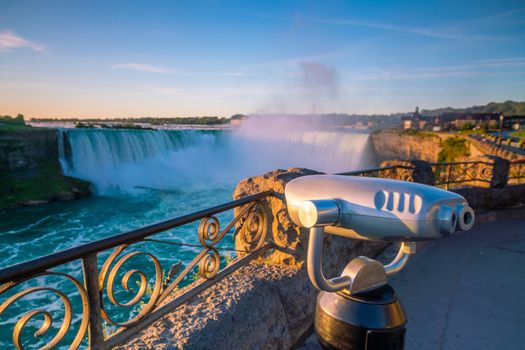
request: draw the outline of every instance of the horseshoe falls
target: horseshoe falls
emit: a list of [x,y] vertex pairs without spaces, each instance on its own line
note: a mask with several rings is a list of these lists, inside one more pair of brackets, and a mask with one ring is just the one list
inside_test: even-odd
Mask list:
[[304,167],[327,172],[347,171],[370,166],[371,162],[368,134],[346,133],[319,131],[294,131],[263,138],[242,132],[217,130],[206,131],[196,130],[157,131],[96,129],[64,129],[58,131],[60,161],[65,174],[93,182],[97,194],[110,195],[121,193],[131,193],[137,190],[213,189],[215,185],[232,187],[242,178],[263,173],[277,168]]

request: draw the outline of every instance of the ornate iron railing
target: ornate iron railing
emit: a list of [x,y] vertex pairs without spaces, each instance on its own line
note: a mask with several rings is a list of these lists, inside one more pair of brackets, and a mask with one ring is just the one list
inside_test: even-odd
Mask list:
[[375,168],[354,171],[348,172],[338,173],[337,175],[359,176],[372,177],[378,177],[405,180],[411,177],[411,173],[414,167],[411,166],[397,165]]
[[[436,186],[447,189],[464,186],[471,186],[490,187],[492,181],[494,169],[494,164],[489,162],[481,161],[466,161],[464,162],[454,162],[430,163]],[[415,166],[393,165],[380,168],[376,168],[340,173],[338,175],[363,176],[388,178],[402,180],[412,180]],[[525,160],[515,160],[510,162],[508,180],[508,184],[516,184],[525,183]]]
[[490,185],[493,171],[493,164],[488,162],[478,161],[469,161],[465,162],[453,162],[433,163],[431,164],[435,180],[435,185],[447,189],[452,187],[468,185],[481,186],[486,186]]
[[[0,326],[12,328],[11,340],[1,339],[3,346],[8,342],[20,350],[31,343],[46,350],[58,345],[74,349],[84,344],[94,349],[108,348],[122,342],[139,329],[143,328],[263,253],[271,244],[267,238],[267,220],[262,201],[273,195],[271,190],[208,209],[129,232],[69,249],[37,259],[0,269]],[[155,239],[150,236],[200,220],[198,235],[200,244],[189,245],[201,251],[183,268],[182,263],[171,261],[171,267],[165,271],[154,254],[137,248],[138,243],[180,245],[188,245],[172,240]],[[229,233],[243,241],[243,246],[250,247],[228,264],[223,263],[222,269],[219,243]],[[55,294],[55,301],[36,307],[31,306],[29,311],[24,313],[23,302],[38,293]],[[67,264],[81,261],[83,277],[77,277],[73,274],[56,271]],[[237,213],[222,230],[217,215],[234,209]],[[49,309],[56,301],[60,301],[62,321],[58,327],[54,327],[56,312]],[[125,292],[132,296],[123,302],[116,290],[117,280]],[[37,329],[32,340],[23,338],[28,324]],[[112,315],[116,307],[130,310],[123,319]],[[150,267],[130,265],[140,258],[149,261]],[[114,249],[104,261],[99,269],[99,259],[108,249]],[[190,273],[197,270],[198,282],[189,283]],[[114,332],[108,335],[103,329],[105,324],[113,326]],[[73,286],[73,291],[66,292],[62,289],[66,281]],[[46,283],[50,277],[61,281],[51,286]],[[182,285],[189,284],[179,293],[173,293]],[[69,332],[74,323],[75,332]]]
[[514,160],[510,162],[509,171],[508,183],[511,184],[518,184],[525,183],[525,162],[524,158],[519,160]]

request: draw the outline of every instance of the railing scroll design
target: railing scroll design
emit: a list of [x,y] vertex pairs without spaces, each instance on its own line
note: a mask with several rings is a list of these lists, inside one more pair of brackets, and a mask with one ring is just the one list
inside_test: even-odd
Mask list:
[[[9,342],[18,349],[37,344],[42,349],[50,349],[57,346],[77,349],[88,335],[88,345],[92,348],[108,348],[130,336],[136,327],[143,327],[165,314],[167,306],[174,308],[244,265],[269,248],[271,244],[267,239],[267,217],[262,207],[265,199],[273,195],[271,190],[195,213],[56,253],[28,262],[0,269],[0,325],[12,328],[12,340],[0,339],[4,346]],[[160,261],[153,253],[143,250],[137,243],[183,245],[201,248],[199,253],[182,269],[182,261],[171,262],[170,269],[164,270]],[[15,306],[18,301],[30,295],[44,292],[56,294],[63,305],[62,322],[58,328],[53,326],[54,321],[51,312],[46,310],[47,304],[24,313]],[[186,244],[175,241],[150,238],[155,234],[193,222],[200,220],[197,232],[199,244]],[[243,256],[235,259],[221,269],[221,251],[225,250],[218,244],[231,232],[248,244]],[[64,279],[75,286],[74,296],[81,299],[82,308],[81,315],[75,315],[70,295],[60,290],[60,285],[47,287],[40,277],[51,276]],[[72,275],[51,270],[82,259],[84,283]],[[46,344],[42,346],[42,340],[32,341],[22,338],[24,327],[29,323],[41,322],[34,335],[36,340],[46,335]],[[217,214],[239,207],[238,214],[222,229]],[[130,316],[126,321],[118,320],[110,313],[121,309],[127,309]],[[99,269],[96,254],[114,248]],[[120,300],[116,289],[117,285],[133,296],[126,301]],[[116,332],[104,335],[102,321],[117,328]],[[188,285],[188,278],[200,281],[190,285],[178,294],[174,294],[183,282]],[[66,336],[73,322],[77,328],[75,336]],[[138,259],[149,262],[149,267],[135,264]],[[47,332],[56,328],[56,334],[52,337]],[[6,316],[8,309],[16,313]],[[196,269],[194,276],[189,274]]]

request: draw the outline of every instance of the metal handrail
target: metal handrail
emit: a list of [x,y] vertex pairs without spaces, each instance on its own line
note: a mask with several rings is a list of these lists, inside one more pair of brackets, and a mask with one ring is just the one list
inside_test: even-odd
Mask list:
[[[68,332],[74,319],[80,324],[68,348],[77,349],[87,336],[89,347],[93,349],[112,347],[124,341],[136,332],[243,266],[269,249],[273,244],[267,240],[268,221],[261,200],[271,196],[281,199],[273,190],[263,192],[169,220],[65,250],[39,258],[0,269],[0,297],[6,294],[7,300],[0,300],[0,318],[9,309],[21,315],[23,311],[11,306],[29,294],[44,292],[53,294],[60,299],[64,307],[63,318],[60,328],[54,336],[46,339],[46,348],[52,348],[62,341]],[[180,262],[173,262],[169,271],[163,269],[158,259],[151,253],[134,250],[126,252],[127,248],[139,242],[174,244],[180,243],[167,240],[147,239],[152,235],[193,222],[199,220],[198,235],[201,251],[183,269]],[[53,315],[44,308],[34,308],[20,316],[9,316],[9,320],[17,320],[13,326],[12,341],[15,348],[23,348],[21,336],[27,323],[37,316],[45,316],[35,338],[46,334],[53,322]],[[73,318],[73,310],[70,296],[56,287],[47,286],[45,280],[39,280],[36,287],[29,287],[27,282],[45,276],[64,279],[74,286],[74,295],[81,299],[81,318]],[[217,244],[235,227],[234,237],[237,244],[245,248],[237,250],[238,257],[221,269],[221,258]],[[115,321],[103,300],[105,295],[114,307],[137,307],[125,322]],[[67,263],[78,260],[82,262],[83,282],[70,274],[50,270]],[[144,269],[123,266],[137,255],[147,258],[154,268],[153,284]],[[175,297],[170,297],[195,268],[198,272],[199,283],[193,284]],[[120,302],[113,291],[118,277],[123,288],[134,295],[130,301]],[[222,230],[219,220],[215,215],[232,209],[237,210],[232,220]],[[115,248],[99,269],[97,253],[113,248]],[[104,322],[117,328],[115,333],[105,336],[103,328]],[[132,276],[138,277],[138,290],[131,290],[128,285]]]
[[[433,168],[436,186],[444,186],[448,189],[453,184],[466,184],[475,182],[482,183],[491,183],[491,181],[487,176],[483,177],[483,171],[490,169],[493,163],[479,160],[481,161],[436,162],[427,163]],[[403,177],[396,173],[397,169],[411,170],[415,168],[413,166],[399,165],[392,165],[390,166],[338,173],[335,175],[360,176],[382,176],[396,179],[407,180]],[[522,165],[525,164],[525,159],[510,160],[509,180],[518,180],[525,179],[525,166],[522,170]],[[479,167],[482,166],[481,177],[476,174],[472,174],[468,172],[474,167]],[[444,170],[444,177],[438,172],[436,172],[435,168],[440,168]],[[471,167],[465,169],[459,168],[466,165]],[[513,172],[514,167],[517,167],[517,171]],[[394,170],[393,174],[388,172]],[[457,174],[453,173],[457,170]],[[386,172],[382,174],[380,172]],[[403,173],[402,175],[407,175]]]
[[366,169],[347,172],[336,173],[333,175],[344,175],[353,176],[383,171],[398,169],[410,169],[414,168],[410,166],[398,165],[391,165],[393,166],[389,166],[377,168],[372,168]]
[[481,164],[492,165],[492,163],[483,161],[463,161],[459,162],[440,162],[428,163],[432,166],[458,165],[469,164]]
[[15,265],[0,269],[0,284],[11,282],[16,282],[29,276],[34,275],[46,270],[81,258],[87,255],[96,253],[122,245],[135,243],[151,235],[184,225],[191,222],[246,204],[253,202],[268,196],[273,195],[273,191],[266,191],[203,210],[134,230],[85,244]]

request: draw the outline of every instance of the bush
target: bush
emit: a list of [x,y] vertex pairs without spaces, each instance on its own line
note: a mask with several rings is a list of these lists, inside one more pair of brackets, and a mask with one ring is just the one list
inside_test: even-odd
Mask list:
[[467,140],[461,137],[451,137],[441,142],[442,149],[438,155],[438,162],[454,162],[457,158],[462,157],[470,156],[469,148]]
[[466,123],[462,125],[460,129],[461,131],[470,130],[474,129],[475,125],[471,123]]

